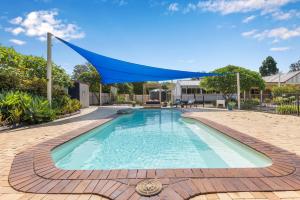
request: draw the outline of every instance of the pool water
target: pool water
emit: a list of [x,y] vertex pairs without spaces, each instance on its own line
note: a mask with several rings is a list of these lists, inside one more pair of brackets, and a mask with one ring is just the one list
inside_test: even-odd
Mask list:
[[214,129],[194,120],[181,117],[181,111],[170,109],[139,109],[128,115],[124,115],[92,130],[87,133],[64,144],[56,148],[52,152],[52,157],[57,167],[70,170],[86,169],[150,169],[181,168],[242,168],[265,167],[271,165],[271,160],[262,154]]

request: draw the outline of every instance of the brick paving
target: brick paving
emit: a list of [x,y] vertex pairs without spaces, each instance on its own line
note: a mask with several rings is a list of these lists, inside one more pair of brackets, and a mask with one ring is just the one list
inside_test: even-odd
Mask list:
[[[194,118],[221,131],[226,134],[250,146],[272,158],[273,165],[267,168],[251,169],[197,169],[153,170],[60,170],[55,167],[50,156],[50,150],[62,143],[80,135],[90,129],[113,119],[115,116],[110,113],[103,117],[98,118],[99,111],[93,111],[94,114],[82,115],[79,120],[75,118],[53,125],[40,126],[29,129],[17,130],[0,134],[1,141],[0,145],[2,150],[0,159],[5,161],[4,170],[0,169],[0,199],[91,199],[102,198],[91,194],[97,194],[110,199],[147,199],[138,195],[134,189],[139,181],[149,178],[158,178],[164,186],[160,194],[149,199],[152,199],[244,199],[261,199],[300,198],[300,178],[299,174],[300,158],[294,153],[277,147],[266,142],[242,133],[207,119],[194,113],[185,113],[186,117]],[[19,191],[39,194],[19,193],[13,190],[10,186]],[[11,169],[9,176],[9,185],[7,181],[10,165]],[[76,195],[59,195],[57,194],[72,194]]]

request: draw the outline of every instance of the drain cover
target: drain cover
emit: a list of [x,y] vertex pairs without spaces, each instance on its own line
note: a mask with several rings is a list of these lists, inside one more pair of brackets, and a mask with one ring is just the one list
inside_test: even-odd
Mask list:
[[145,196],[152,196],[157,194],[161,192],[162,188],[162,186],[161,182],[155,179],[151,179],[149,180],[145,180],[138,183],[136,187],[136,190],[140,195]]

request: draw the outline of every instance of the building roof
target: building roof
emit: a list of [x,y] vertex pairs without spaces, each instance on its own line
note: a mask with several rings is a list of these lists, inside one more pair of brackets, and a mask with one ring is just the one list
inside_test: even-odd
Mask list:
[[[283,83],[287,82],[287,81],[300,73],[300,71],[294,71],[296,72],[292,72],[284,73],[280,74],[280,82]],[[278,83],[279,81],[279,74],[274,75],[268,76],[263,77],[263,80],[268,83]]]
[[177,82],[182,86],[199,86],[200,82],[200,80],[178,80]]

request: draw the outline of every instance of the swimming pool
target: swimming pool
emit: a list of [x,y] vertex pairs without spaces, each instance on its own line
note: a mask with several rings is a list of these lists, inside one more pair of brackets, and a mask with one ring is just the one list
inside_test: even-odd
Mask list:
[[181,111],[170,109],[141,109],[133,112],[132,114],[121,116],[78,137],[52,150],[52,157],[57,167],[68,170],[109,169],[166,169],[170,168],[174,169],[179,168],[250,168],[271,166],[272,162],[268,157],[237,141],[214,129],[194,120],[181,117]]

